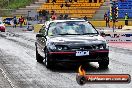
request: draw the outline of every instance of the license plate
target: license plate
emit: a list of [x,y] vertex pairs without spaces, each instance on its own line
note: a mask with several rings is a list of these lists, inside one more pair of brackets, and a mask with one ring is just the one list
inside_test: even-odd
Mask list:
[[89,51],[76,51],[76,56],[84,56],[89,55]]

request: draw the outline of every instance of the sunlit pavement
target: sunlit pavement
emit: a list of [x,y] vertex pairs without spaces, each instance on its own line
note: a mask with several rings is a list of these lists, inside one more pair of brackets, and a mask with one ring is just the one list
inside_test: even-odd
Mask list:
[[132,50],[132,43],[122,42],[112,42],[114,43],[109,43],[109,46],[117,48],[128,49],[128,50]]

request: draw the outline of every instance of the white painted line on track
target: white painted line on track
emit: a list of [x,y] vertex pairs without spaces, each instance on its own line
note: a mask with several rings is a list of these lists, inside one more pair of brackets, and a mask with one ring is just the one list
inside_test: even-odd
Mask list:
[[6,74],[4,70],[1,68],[0,69],[2,72],[2,74],[7,81],[8,81],[12,88],[16,88],[15,87],[9,78]]

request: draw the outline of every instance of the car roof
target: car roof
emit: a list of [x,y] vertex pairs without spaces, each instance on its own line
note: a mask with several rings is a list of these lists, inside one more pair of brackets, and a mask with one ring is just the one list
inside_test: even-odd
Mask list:
[[84,21],[82,22],[88,22],[85,20],[80,20],[82,19],[76,20],[77,19],[73,20],[59,20],[47,21],[45,22],[45,26],[48,26],[50,23],[55,22],[67,22],[71,21],[74,22],[72,21],[78,22],[82,21],[80,22]]
[[74,19],[76,20],[59,20],[47,21],[50,22],[62,22],[73,21],[86,21],[84,20],[78,20]]

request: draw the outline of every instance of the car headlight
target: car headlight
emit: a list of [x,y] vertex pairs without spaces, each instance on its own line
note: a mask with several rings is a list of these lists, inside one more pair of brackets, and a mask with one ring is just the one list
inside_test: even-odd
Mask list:
[[49,43],[48,45],[51,50],[56,50],[56,46],[52,43]]
[[64,48],[61,46],[56,46],[57,51],[58,50],[62,50]]
[[59,51],[64,50],[68,50],[68,47],[64,45],[56,45],[53,43],[48,43],[48,45],[47,45],[49,49],[54,50],[58,50]]
[[60,50],[58,51],[63,50],[68,50],[68,47],[63,45],[57,45],[56,48],[56,50]]
[[63,49],[66,50],[69,48],[66,46],[64,46]]
[[95,45],[91,46],[94,48],[92,49],[96,49],[94,50],[99,49],[99,46]]
[[108,49],[109,49],[109,45],[107,43],[105,48]]
[[105,46],[101,45],[97,47],[100,49],[104,49],[104,47]]
[[96,46],[95,45],[94,49],[98,49],[100,47]]

